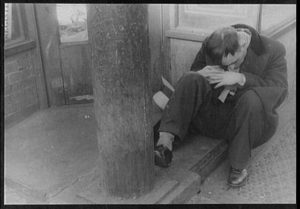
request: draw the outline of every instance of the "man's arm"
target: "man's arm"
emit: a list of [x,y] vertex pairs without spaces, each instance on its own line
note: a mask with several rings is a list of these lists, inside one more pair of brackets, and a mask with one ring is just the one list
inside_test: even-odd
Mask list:
[[248,72],[242,72],[244,73],[246,82],[245,83],[241,88],[264,86],[273,86],[285,88],[288,88],[287,77],[287,65],[285,57],[286,53],[286,51],[284,47],[280,42],[275,48],[273,53],[270,58],[265,71],[263,75],[261,76],[256,75]]

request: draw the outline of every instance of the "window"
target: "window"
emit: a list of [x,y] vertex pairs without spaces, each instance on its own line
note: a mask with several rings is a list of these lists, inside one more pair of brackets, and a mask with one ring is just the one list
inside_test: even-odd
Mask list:
[[251,26],[256,27],[259,14],[259,4],[230,4],[226,5],[222,4],[180,4],[170,6],[170,29],[166,31],[166,36],[174,38],[198,41],[202,42],[208,35],[216,29],[223,26],[227,26],[239,23],[247,24]]
[[258,15],[258,5],[236,4],[190,4],[188,5],[179,5],[178,12],[178,17],[176,21],[178,29],[182,27],[186,28],[190,27],[194,29],[196,28],[203,31],[204,30],[209,33],[218,28],[224,26],[242,22],[251,26],[255,26],[257,21]]
[[288,29],[294,25],[296,21],[296,4],[185,4],[175,4],[171,6],[167,6],[170,10],[170,29],[166,31],[166,36],[169,37],[188,40],[198,41],[202,42],[206,36],[219,27],[227,26],[239,23],[249,25],[257,29],[261,33],[268,36],[278,35],[279,33]]
[[277,26],[281,24],[283,24],[292,19],[296,19],[296,5],[290,4],[275,4],[277,5],[271,4],[264,4],[262,5],[261,24],[261,31],[263,32],[267,30]]
[[28,31],[27,18],[27,12],[26,14],[27,7],[31,6],[28,4],[4,3],[4,8],[5,12],[4,17],[5,22],[4,23],[4,55],[5,57],[10,56],[33,48],[37,45],[36,44],[34,40],[30,39]]
[[19,4],[5,3],[5,28],[4,26],[5,32],[5,45],[6,45],[19,42],[25,40],[23,25],[21,21],[22,20],[22,16],[21,9]]
[[86,5],[84,4],[57,4],[57,14],[58,22],[59,26],[60,38],[61,43],[72,42],[79,42],[86,41],[88,40],[87,23],[87,18]]

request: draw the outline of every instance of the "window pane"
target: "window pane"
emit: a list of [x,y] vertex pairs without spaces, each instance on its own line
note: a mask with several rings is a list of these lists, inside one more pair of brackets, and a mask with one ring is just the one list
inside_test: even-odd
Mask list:
[[62,43],[67,42],[75,42],[86,41],[88,40],[87,25],[87,20],[86,5],[84,4],[57,4],[57,15],[59,27],[60,35],[60,39]]
[[21,38],[21,32],[22,30],[19,17],[20,17],[20,11],[17,5],[18,4],[7,4],[6,2],[5,7],[5,44],[6,44],[11,41]]
[[267,5],[262,5],[262,15],[261,30],[264,31],[283,22],[284,21],[289,19],[290,18],[296,17],[296,5],[286,4],[275,4],[277,5],[271,4],[265,4]]
[[180,4],[178,7],[178,14],[175,14],[175,28],[180,29],[196,31],[204,31],[209,33],[220,27],[228,26],[234,24],[241,23],[250,25],[256,28],[258,18],[259,6],[258,4],[195,4],[187,4],[189,5]]

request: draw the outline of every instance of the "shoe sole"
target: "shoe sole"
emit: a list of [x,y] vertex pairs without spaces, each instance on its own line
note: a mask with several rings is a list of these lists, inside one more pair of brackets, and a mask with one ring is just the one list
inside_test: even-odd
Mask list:
[[231,187],[238,188],[243,186],[247,184],[245,183],[247,182],[248,176],[246,177],[245,178],[241,183],[237,184],[232,184],[228,182],[226,183]]

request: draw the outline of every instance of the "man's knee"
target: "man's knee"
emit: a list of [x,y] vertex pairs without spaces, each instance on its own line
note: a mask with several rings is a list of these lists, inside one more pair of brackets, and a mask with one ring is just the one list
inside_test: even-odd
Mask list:
[[261,101],[258,95],[252,90],[248,90],[240,97],[239,101],[239,105],[252,112],[261,112],[263,110],[263,106]]
[[200,82],[202,83],[209,84],[205,77],[204,77],[198,73],[193,71],[188,71],[190,72],[185,72],[181,78],[182,82],[189,84],[196,82]]

